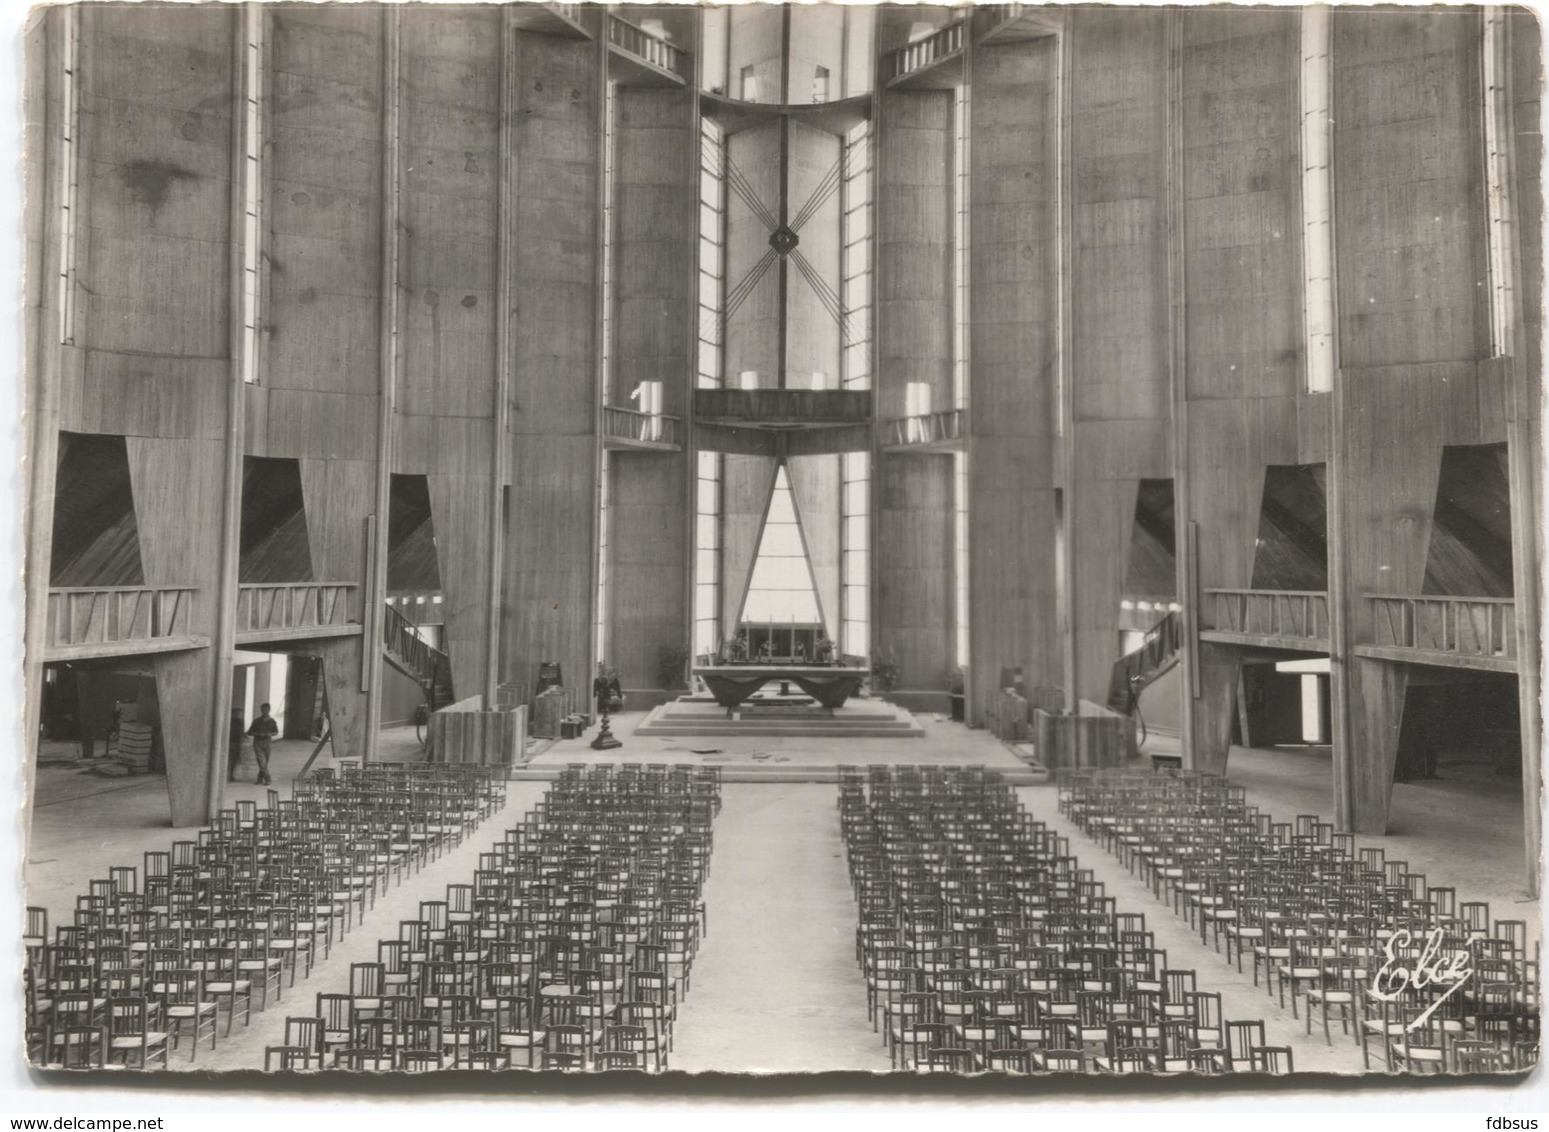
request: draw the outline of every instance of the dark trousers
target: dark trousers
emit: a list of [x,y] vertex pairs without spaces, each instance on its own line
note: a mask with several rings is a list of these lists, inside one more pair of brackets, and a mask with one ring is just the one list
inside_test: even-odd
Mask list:
[[255,757],[257,765],[257,774],[256,781],[260,784],[267,784],[271,781],[269,773],[269,759],[271,748],[271,739],[266,736],[255,736],[253,742]]

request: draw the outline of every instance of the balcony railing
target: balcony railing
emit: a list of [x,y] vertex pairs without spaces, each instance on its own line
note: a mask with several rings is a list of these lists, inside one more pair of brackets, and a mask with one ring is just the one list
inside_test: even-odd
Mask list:
[[610,15],[608,23],[610,43],[660,69],[687,78],[686,53],[667,41],[616,15]]
[[117,587],[56,588],[49,591],[45,643],[46,649],[159,641],[190,636],[196,590],[191,587],[138,587]]
[[1206,589],[1204,594],[1202,630],[1252,636],[1327,642],[1329,637],[1327,594],[1322,591],[1292,591],[1237,589]]
[[889,53],[884,59],[883,82],[890,82],[907,75],[927,69],[964,48],[966,20],[959,20],[947,25],[931,35]]
[[579,26],[582,22],[581,13],[584,6],[579,3],[549,3],[545,6],[552,11]]
[[264,633],[341,626],[359,623],[360,618],[356,603],[357,584],[352,583],[303,583],[245,584],[238,586],[236,633]]
[[660,414],[645,413],[613,406],[604,406],[604,434],[607,439],[643,444],[676,446],[680,444],[679,431],[681,422],[679,418]]
[[1374,637],[1372,643],[1379,647],[1398,648],[1453,654],[1462,657],[1516,659],[1515,603],[1513,598],[1466,597],[1435,595],[1366,594],[1365,598],[1372,606]]
[[883,446],[895,446],[935,444],[959,440],[962,436],[964,412],[958,408],[918,415],[889,419],[883,422],[884,429]]

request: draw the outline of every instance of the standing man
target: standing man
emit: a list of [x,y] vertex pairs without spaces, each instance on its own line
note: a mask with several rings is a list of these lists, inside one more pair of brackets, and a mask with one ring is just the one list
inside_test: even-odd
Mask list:
[[260,714],[247,729],[247,735],[252,737],[257,767],[257,783],[261,785],[270,785],[269,762],[272,738],[278,734],[279,729],[277,724],[270,714],[271,705],[263,702],[260,706]]

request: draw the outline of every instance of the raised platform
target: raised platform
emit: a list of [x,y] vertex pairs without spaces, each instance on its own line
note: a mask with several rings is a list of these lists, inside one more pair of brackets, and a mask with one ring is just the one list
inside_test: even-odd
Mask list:
[[635,730],[637,736],[669,738],[726,737],[879,738],[891,739],[923,737],[925,731],[906,709],[877,700],[853,700],[838,708],[825,708],[804,698],[756,697],[731,710],[705,697],[684,697],[654,709]]
[[[713,757],[697,760],[695,764],[720,767],[722,781],[728,783],[774,784],[783,783],[837,783],[840,765],[873,765],[865,762],[851,764],[802,762],[777,763],[742,760],[721,761]],[[511,769],[507,779],[514,781],[554,781],[566,768],[566,764],[555,762],[535,762]],[[1010,786],[1031,786],[1045,784],[1050,777],[1039,769],[1017,765],[1008,766],[994,765],[995,769]],[[659,756],[663,761],[676,762],[686,761],[679,757]],[[629,757],[615,757],[612,762],[629,762]],[[620,752],[599,752],[599,755],[619,756]],[[609,761],[600,757],[595,762]],[[588,760],[577,759],[584,765]]]

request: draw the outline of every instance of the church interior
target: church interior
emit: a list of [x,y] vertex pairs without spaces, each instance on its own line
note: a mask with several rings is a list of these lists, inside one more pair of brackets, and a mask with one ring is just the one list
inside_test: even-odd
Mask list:
[[33,10],[25,36],[25,475],[26,1057],[39,1069],[664,1072],[1524,1074],[1538,1062],[1540,987],[1542,81],[1538,22],[1527,8],[247,3],[214,5],[62,4]]

